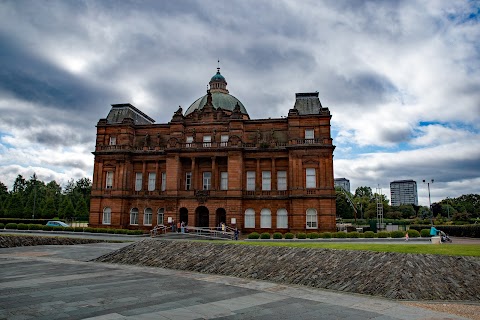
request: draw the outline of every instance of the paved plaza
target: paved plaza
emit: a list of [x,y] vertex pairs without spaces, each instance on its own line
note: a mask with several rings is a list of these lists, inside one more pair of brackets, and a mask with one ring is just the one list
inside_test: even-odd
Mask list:
[[88,262],[89,260],[127,245],[129,243],[98,243],[89,245],[23,247],[0,249],[0,319],[186,319],[379,319],[465,319],[452,315],[409,306],[402,303],[368,296],[341,293],[298,286],[281,285],[269,282],[154,268]]

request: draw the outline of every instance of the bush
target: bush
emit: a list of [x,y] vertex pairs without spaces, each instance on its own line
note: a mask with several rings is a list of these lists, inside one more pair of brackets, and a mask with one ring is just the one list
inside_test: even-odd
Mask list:
[[294,238],[294,234],[289,232],[285,234],[285,239],[293,239]]
[[17,229],[17,224],[15,223],[7,223],[5,227],[5,229]]
[[270,233],[266,232],[265,232],[260,235],[260,239],[270,239],[271,237]]
[[359,233],[355,231],[353,232],[348,232],[347,234],[347,238],[359,238]]
[[5,227],[6,226],[2,223],[0,223],[0,229],[4,229]]
[[114,229],[114,233],[117,234],[126,234],[127,232],[127,230],[125,229]]
[[403,238],[405,236],[405,232],[403,231],[392,231],[390,234],[391,237],[394,238]]
[[52,231],[54,227],[52,226],[43,225],[42,228],[42,230],[47,231]]
[[84,228],[84,232],[95,232],[93,231],[94,229],[95,228],[86,227],[88,228]]
[[379,239],[380,238],[388,238],[390,236],[389,232],[381,231],[383,232],[378,232],[377,234]]
[[412,229],[409,229],[408,232],[409,237],[413,238],[417,238],[420,237],[420,233],[416,230]]
[[43,226],[39,224],[29,224],[28,226],[29,230],[42,230],[42,228]]
[[143,233],[143,231],[141,230],[127,230],[127,235],[142,235]]
[[20,230],[28,230],[28,225],[23,223],[19,223],[17,226],[17,229]]
[[260,238],[260,234],[257,232],[253,232],[248,235],[248,239],[258,239]]
[[359,233],[359,238],[365,238],[365,234],[363,233]]
[[333,235],[334,238],[347,238],[347,233],[345,232],[339,231],[341,232],[335,232]]
[[324,232],[326,233],[323,233],[323,238],[328,239],[332,238],[332,233],[328,232]]
[[273,233],[273,239],[282,239],[282,234],[280,232],[277,232]]
[[311,232],[313,233],[310,233],[306,236],[309,237],[311,239],[318,239],[319,237],[319,233],[315,232]]
[[366,239],[367,238],[373,238],[375,237],[375,233],[372,231],[367,231],[364,233]]
[[115,233],[115,229],[107,229],[107,232],[110,234],[114,234]]
[[307,237],[306,233],[297,233],[296,237],[298,238],[296,239],[306,239]]
[[64,231],[66,231],[73,232],[75,228],[71,227],[64,227]]
[[421,229],[420,233],[421,237],[430,237],[430,229]]

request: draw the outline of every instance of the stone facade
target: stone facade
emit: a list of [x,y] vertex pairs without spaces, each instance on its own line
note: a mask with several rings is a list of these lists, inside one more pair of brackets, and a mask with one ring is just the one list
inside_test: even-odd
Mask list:
[[[210,90],[183,113],[182,107],[177,110],[169,123],[155,124],[153,120],[130,104],[114,105],[106,119],[100,119],[97,125],[94,171],[89,226],[137,229],[151,229],[154,225],[182,221],[196,227],[216,227],[222,222],[228,226],[240,228],[243,232],[260,231],[335,231],[335,197],[333,171],[333,147],[330,130],[330,111],[322,107],[317,92],[296,94],[295,104],[286,117],[267,119],[250,119],[243,104],[227,92],[225,79],[218,70],[210,82]],[[198,106],[199,101],[206,101],[203,107]]]

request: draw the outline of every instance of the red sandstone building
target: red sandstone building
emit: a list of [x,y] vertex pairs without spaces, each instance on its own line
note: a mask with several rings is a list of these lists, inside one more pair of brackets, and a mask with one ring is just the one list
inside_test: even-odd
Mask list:
[[154,124],[154,120],[130,104],[114,104],[106,119],[100,119],[97,125],[94,171],[91,199],[90,227],[141,229],[150,229],[157,225],[167,224],[169,220],[186,222],[189,226],[216,227],[222,222],[246,232],[257,231],[262,232],[335,231],[335,196],[333,172],[333,147],[330,130],[330,111],[322,107],[317,93],[297,93],[295,102],[287,117],[272,119],[251,119],[242,103],[227,91],[227,83],[219,70],[212,78],[206,95],[198,99],[183,113],[180,107],[169,123]]

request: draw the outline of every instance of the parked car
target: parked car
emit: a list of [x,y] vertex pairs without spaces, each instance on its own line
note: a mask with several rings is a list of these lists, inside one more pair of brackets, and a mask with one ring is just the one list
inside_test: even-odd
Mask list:
[[69,227],[69,225],[61,221],[48,221],[46,225],[48,226],[59,227]]

